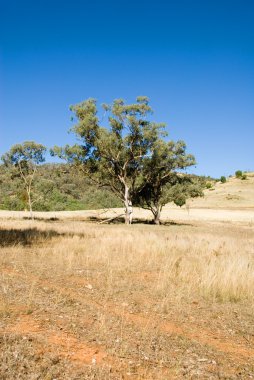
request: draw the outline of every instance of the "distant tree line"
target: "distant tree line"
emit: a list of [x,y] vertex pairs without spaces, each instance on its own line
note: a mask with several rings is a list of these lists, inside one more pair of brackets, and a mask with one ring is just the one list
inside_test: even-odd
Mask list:
[[[67,165],[51,166],[51,175],[54,168],[68,168],[68,179],[75,182],[78,178],[89,189],[96,189],[98,195],[104,194],[104,199],[110,199],[110,207],[122,204],[125,210],[125,224],[132,224],[133,205],[151,210],[155,225],[160,223],[161,210],[166,203],[173,202],[179,206],[185,205],[187,199],[203,195],[204,182],[197,176],[186,174],[185,170],[196,163],[193,155],[186,153],[186,144],[182,141],[176,141],[168,140],[164,123],[157,123],[151,120],[152,110],[147,97],[138,97],[134,104],[127,104],[121,99],[117,99],[111,104],[102,104],[103,117],[101,121],[99,117],[100,113],[95,99],[89,99],[72,107],[74,124],[71,130],[76,136],[78,143],[61,147],[55,146],[49,150],[52,156],[57,156],[65,161]],[[49,179],[45,164],[46,147],[30,140],[21,144],[15,144],[2,158],[6,173],[8,172],[13,181],[18,179],[20,186],[18,190],[22,189],[24,200],[32,217],[33,205],[42,205],[55,192],[59,191],[59,181]],[[97,206],[101,206],[102,201],[98,199]],[[71,181],[66,186],[72,186]],[[37,190],[40,182],[40,191]],[[63,172],[60,178],[64,178]]]

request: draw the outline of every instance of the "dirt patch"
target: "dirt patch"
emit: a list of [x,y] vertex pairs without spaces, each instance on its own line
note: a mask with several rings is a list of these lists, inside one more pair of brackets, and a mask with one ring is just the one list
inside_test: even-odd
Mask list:
[[40,340],[45,340],[47,344],[43,349],[45,354],[47,350],[51,352],[57,352],[58,355],[83,364],[100,364],[108,355],[99,347],[93,347],[81,342],[70,334],[62,331],[55,332],[47,329],[45,321],[44,322],[35,319],[30,315],[20,315],[17,321],[1,331],[2,334],[12,334],[26,336],[36,336]]

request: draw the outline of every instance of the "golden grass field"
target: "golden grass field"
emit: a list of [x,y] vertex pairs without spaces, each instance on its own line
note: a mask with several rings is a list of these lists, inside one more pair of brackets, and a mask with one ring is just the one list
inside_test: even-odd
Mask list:
[[[135,210],[136,223],[129,227],[121,224],[101,224],[88,218],[106,218],[122,211],[118,210],[65,213],[35,213],[36,220],[23,219],[24,213],[0,212],[0,255],[1,277],[0,324],[0,379],[44,379],[51,380],[101,379],[254,379],[254,216],[253,193],[254,177],[244,181],[233,179],[224,185],[216,183],[215,190],[206,191],[204,199],[194,201],[186,208],[180,209],[170,206],[166,207],[162,216],[166,223],[158,227],[141,222],[150,217],[146,212]],[[233,195],[239,194],[239,188],[241,197],[238,208]]]

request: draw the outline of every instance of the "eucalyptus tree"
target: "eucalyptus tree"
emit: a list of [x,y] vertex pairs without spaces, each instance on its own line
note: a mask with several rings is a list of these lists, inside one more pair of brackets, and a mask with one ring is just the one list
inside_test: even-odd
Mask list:
[[79,140],[79,143],[72,146],[58,147],[54,147],[51,151],[51,155],[56,155],[81,168],[81,170],[100,186],[107,186],[123,203],[125,207],[125,224],[131,224],[132,220],[132,207],[136,192],[139,186],[139,178],[143,169],[144,161],[151,151],[155,143],[161,134],[165,125],[161,123],[157,123],[147,120],[152,111],[147,97],[138,97],[135,103],[131,104],[127,104],[121,99],[117,99],[111,104],[106,104],[102,105],[102,110],[104,114],[102,122],[99,120],[97,102],[92,98],[71,107],[76,123],[71,129]]
[[144,160],[139,185],[139,190],[136,192],[135,203],[141,207],[150,210],[153,214],[155,224],[160,224],[160,217],[163,206],[169,202],[173,202],[181,207],[189,197],[202,196],[202,188],[193,176],[185,174],[181,171],[195,164],[195,159],[193,155],[186,153],[186,144],[182,141],[165,141],[159,138],[153,145],[151,152]]
[[33,184],[38,165],[44,162],[45,160],[46,147],[33,141],[25,141],[24,143],[18,144],[13,145],[8,152],[5,153],[1,158],[5,165],[13,170],[15,175],[18,175],[22,179],[26,193],[26,197],[27,203],[31,219],[33,216],[32,207],[33,201],[32,196]]

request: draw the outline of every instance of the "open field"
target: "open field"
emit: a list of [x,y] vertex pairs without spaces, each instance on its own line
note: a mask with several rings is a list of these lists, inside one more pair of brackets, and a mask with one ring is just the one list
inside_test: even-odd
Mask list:
[[[194,221],[199,222],[205,221],[216,222],[230,222],[228,223],[240,222],[247,223],[254,226],[254,209],[244,209],[236,210],[228,209],[194,208],[189,209],[185,207],[180,208],[176,206],[166,205],[163,209],[161,218],[162,222],[186,222],[190,223]],[[101,221],[123,215],[123,208],[114,208],[116,209],[100,210],[63,211],[53,212],[33,212],[35,218],[41,220],[57,220],[68,221],[72,220],[76,221],[78,220],[87,222],[91,220],[100,222]],[[15,220],[29,218],[29,214],[27,212],[13,211],[4,211],[0,210],[0,218],[4,219]],[[152,216],[151,211],[134,208],[133,214],[134,222],[140,222],[138,221],[148,222],[152,220]]]
[[1,219],[0,226],[1,300],[0,304],[1,358],[0,379],[211,379],[254,379],[254,326],[253,322],[254,298],[254,237],[252,223],[221,223],[200,221],[160,226],[138,224],[128,227],[121,225],[101,225],[72,220],[40,221]]
[[[254,379],[254,237],[253,176],[248,181],[234,180],[225,184],[217,184],[212,191],[207,190],[204,198],[195,200],[185,209],[167,205],[162,213],[163,225],[155,226],[146,223],[151,217],[147,211],[135,209],[134,216],[136,223],[129,227],[118,223],[109,225],[99,223],[106,219],[122,213],[122,209],[49,213],[35,213],[36,220],[26,220],[27,213],[0,211],[0,260],[1,270],[0,331],[0,378],[4,380],[21,379],[73,380],[80,379],[243,379]],[[242,198],[235,203],[240,188]]]

